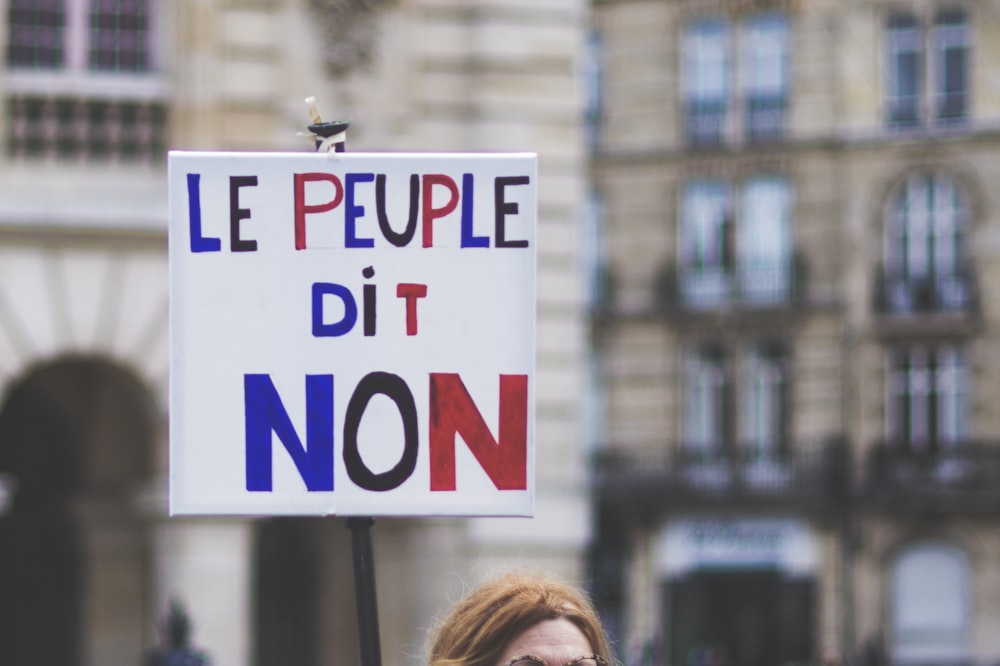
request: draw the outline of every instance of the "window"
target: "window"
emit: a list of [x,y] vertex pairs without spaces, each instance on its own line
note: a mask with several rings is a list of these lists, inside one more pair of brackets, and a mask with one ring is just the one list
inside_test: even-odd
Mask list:
[[717,347],[702,347],[686,358],[683,426],[683,443],[689,450],[708,456],[721,454],[726,439],[727,407],[728,398],[727,361],[724,350]]
[[[781,343],[768,341],[754,344],[749,347],[739,368],[739,446],[751,457],[773,458],[780,455],[785,444],[787,411],[787,351]],[[684,391],[683,440],[686,446],[699,451],[720,454],[733,445],[736,406],[733,402],[733,355],[720,345],[705,345],[691,352],[685,360]]]
[[732,212],[730,207],[728,186],[719,181],[699,181],[689,185],[682,197],[679,246],[681,251],[680,261],[682,268],[681,290],[685,302],[694,306],[718,306],[730,301],[730,274],[734,261]]
[[730,42],[729,28],[724,21],[717,19],[706,19],[693,23],[685,32],[682,41],[683,72],[682,76],[688,138],[695,143],[720,143],[723,138],[729,101],[728,79]]
[[787,20],[781,14],[767,13],[749,17],[734,26],[723,18],[703,18],[687,25],[681,39],[681,75],[686,137],[695,145],[718,144],[739,136],[751,141],[767,140],[780,137],[784,128],[788,94],[788,71],[789,49]]
[[935,98],[933,104],[934,117],[940,122],[947,123],[964,119],[967,113],[968,67],[968,30],[964,13],[958,9],[939,13],[935,23],[933,33],[933,53],[934,61],[932,70],[935,74],[933,91]]
[[756,177],[745,181],[735,201],[727,184],[716,180],[695,181],[687,186],[682,195],[679,216],[680,286],[682,299],[686,305],[697,308],[714,308],[737,302],[758,306],[786,303],[791,293],[792,265],[790,202],[789,188],[785,180],[775,177]]
[[786,486],[791,477],[786,458],[789,448],[787,440],[789,409],[788,355],[784,345],[776,341],[763,341],[750,344],[739,363],[740,354],[717,343],[706,344],[690,351],[684,361],[682,431],[682,447],[685,454],[684,474],[687,482],[704,489],[719,489],[736,482],[753,489],[776,489]]
[[971,282],[964,249],[967,204],[961,192],[952,180],[940,174],[918,174],[907,179],[890,198],[885,243],[885,287],[886,306],[892,313],[911,313],[917,311],[941,311],[966,309],[971,303]]
[[968,112],[968,56],[969,50],[968,23],[964,12],[956,8],[937,12],[929,30],[912,14],[894,14],[888,18],[886,33],[887,67],[886,96],[886,115],[889,126],[897,128],[914,128],[925,124],[928,120],[936,126],[950,126],[964,122]]
[[738,257],[740,290],[746,301],[757,304],[780,303],[788,299],[790,284],[790,206],[788,185],[778,178],[756,178],[747,182],[743,190],[739,232],[739,252]]
[[897,664],[966,663],[969,655],[967,646],[969,631],[969,564],[966,556],[958,547],[944,543],[925,543],[905,549],[896,560],[891,570],[891,614],[890,663]]
[[91,0],[90,17],[91,34],[89,48],[89,62],[91,68],[100,70],[123,71],[148,71],[150,64],[147,0]]
[[66,23],[66,18],[62,0],[10,0],[8,21],[10,33],[8,41],[7,62],[9,67],[62,67],[65,59],[64,39]]
[[740,441],[745,451],[751,458],[770,460],[780,457],[785,444],[786,396],[785,353],[781,346],[776,344],[761,344],[750,349],[746,357],[742,380],[741,425]]
[[920,82],[923,77],[921,65],[921,34],[916,20],[910,16],[892,16],[889,21],[887,38],[888,60],[888,92],[887,109],[890,124],[898,126],[911,126],[917,124],[920,118]]
[[785,17],[779,14],[767,14],[747,19],[743,33],[743,54],[741,59],[742,89],[745,116],[744,125],[747,137],[752,140],[779,137],[785,122],[785,111],[787,104],[788,72],[788,31]]
[[143,161],[160,163],[165,149],[166,91],[163,79],[157,73],[155,26],[157,0],[9,0],[8,13],[6,151],[14,159],[54,159],[68,161]]
[[964,354],[960,348],[942,345],[935,347],[919,346],[894,350],[890,355],[890,366],[888,374],[888,417],[889,435],[893,442],[912,453],[945,453],[965,438],[968,429],[967,416],[967,368]]

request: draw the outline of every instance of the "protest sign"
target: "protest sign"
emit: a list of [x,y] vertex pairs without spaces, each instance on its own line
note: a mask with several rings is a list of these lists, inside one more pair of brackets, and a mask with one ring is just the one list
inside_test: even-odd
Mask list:
[[534,490],[534,333],[535,329],[536,159],[532,154],[169,153],[171,341],[170,434],[170,506],[172,514],[312,515],[532,515]]

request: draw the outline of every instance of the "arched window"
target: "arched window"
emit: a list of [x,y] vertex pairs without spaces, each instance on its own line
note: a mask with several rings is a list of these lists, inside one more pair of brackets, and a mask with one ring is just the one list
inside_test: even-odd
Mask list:
[[925,543],[908,547],[898,556],[892,566],[890,607],[891,619],[890,652],[891,662],[895,664],[940,663],[961,663],[968,655],[969,613],[969,567],[967,558],[960,548],[946,543]]
[[970,297],[968,276],[965,270],[965,253],[964,248],[968,210],[966,198],[953,180],[940,173],[920,173],[912,176],[900,185],[890,198],[885,227],[885,265],[886,305],[893,312],[960,310],[968,306]]

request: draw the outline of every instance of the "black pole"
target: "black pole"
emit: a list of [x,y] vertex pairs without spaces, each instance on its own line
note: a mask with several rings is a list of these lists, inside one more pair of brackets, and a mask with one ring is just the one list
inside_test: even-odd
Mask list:
[[354,568],[356,605],[362,666],[381,666],[381,657],[373,553],[371,529],[375,519],[368,517],[353,517],[347,519],[347,527],[351,530],[352,546],[352,556]]
[[[353,517],[347,519],[346,524],[351,533],[356,605],[361,659],[362,666],[381,666],[381,655],[376,594],[373,549],[371,531],[374,519],[370,517]],[[316,111],[313,98],[308,98],[307,102],[313,121],[307,128],[315,137],[315,147],[317,151],[324,150],[338,152],[346,152],[346,133],[349,123],[344,121],[323,122]]]

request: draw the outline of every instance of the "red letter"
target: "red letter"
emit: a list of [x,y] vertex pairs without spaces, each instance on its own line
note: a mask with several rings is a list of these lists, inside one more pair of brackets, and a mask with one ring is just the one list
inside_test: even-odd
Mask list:
[[417,298],[422,298],[426,297],[427,291],[427,286],[423,284],[405,283],[401,283],[397,285],[397,297],[406,298],[406,334],[409,336],[416,336],[418,331],[417,316]]
[[[333,209],[341,203],[344,193],[343,186],[339,178],[332,174],[320,172],[294,173],[295,247],[298,251],[306,248],[305,214],[325,212]],[[304,201],[305,197],[305,182],[326,181],[333,184],[335,193],[333,200],[326,203],[311,205],[306,205]]]
[[499,410],[499,443],[495,440],[458,374],[452,373],[430,373],[430,483],[432,491],[456,490],[455,437],[460,434],[480,465],[498,490],[522,490],[527,488],[527,375],[500,375]]
[[[422,200],[422,247],[431,247],[433,243],[433,220],[451,213],[457,207],[460,197],[459,190],[453,179],[443,174],[427,174],[423,176],[421,196]],[[442,185],[448,188],[450,192],[450,197],[447,203],[439,208],[433,208],[432,195],[434,185]]]

